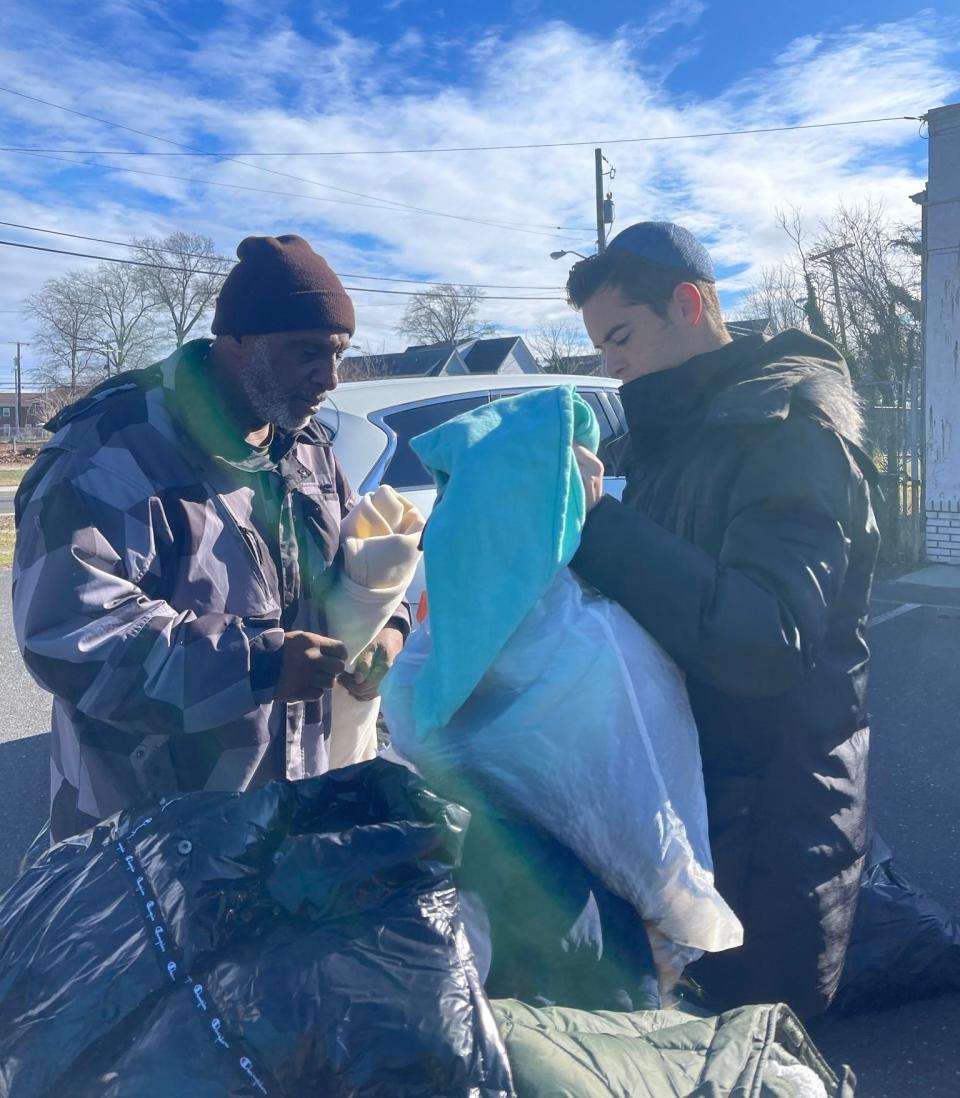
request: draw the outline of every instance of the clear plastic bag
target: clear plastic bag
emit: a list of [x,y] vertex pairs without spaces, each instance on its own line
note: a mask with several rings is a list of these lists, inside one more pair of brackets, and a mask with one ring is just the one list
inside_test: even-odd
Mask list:
[[614,892],[632,902],[649,926],[691,958],[693,951],[719,951],[742,944],[741,925],[714,887],[698,739],[681,672],[650,637],[619,605],[584,590],[570,572],[564,569],[510,639],[473,694],[443,729],[419,737],[414,714],[414,684],[432,649],[429,627],[415,633],[384,684],[384,709],[395,750],[415,765],[438,790],[467,804],[474,798],[494,801],[557,837]]

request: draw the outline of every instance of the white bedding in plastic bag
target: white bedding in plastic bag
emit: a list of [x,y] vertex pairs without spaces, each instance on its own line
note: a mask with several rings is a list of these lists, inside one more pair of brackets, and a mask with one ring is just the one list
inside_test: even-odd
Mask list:
[[695,951],[719,951],[740,945],[743,929],[714,887],[698,736],[680,671],[647,633],[616,603],[584,590],[568,570],[563,570],[515,633],[475,691],[446,727],[419,740],[415,730],[413,684],[429,653],[431,640],[428,626],[412,635],[384,685],[384,709],[395,750],[415,765],[438,790],[469,802],[469,790],[476,789],[560,839],[613,891],[634,903],[646,923],[666,939]]

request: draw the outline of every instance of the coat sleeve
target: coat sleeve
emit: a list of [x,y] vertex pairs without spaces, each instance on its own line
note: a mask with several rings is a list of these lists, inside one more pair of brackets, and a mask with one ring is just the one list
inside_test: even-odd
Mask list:
[[255,621],[220,613],[179,612],[165,600],[151,595],[159,577],[159,546],[175,541],[160,499],[134,477],[127,478],[103,461],[82,460],[65,451],[46,451],[25,479],[16,500],[18,533],[14,566],[13,608],[16,633],[26,666],[40,685],[92,719],[137,732],[191,733],[225,725],[271,699],[279,673],[283,634],[274,620]]
[[792,417],[772,431],[743,464],[728,501],[698,500],[697,505],[725,507],[725,525],[717,557],[607,496],[588,517],[580,547],[571,566],[584,580],[624,607],[688,673],[726,693],[746,697],[776,696],[792,687],[813,664],[849,563],[852,523],[864,520],[857,501],[866,491],[862,476],[839,438],[827,428],[803,417]]

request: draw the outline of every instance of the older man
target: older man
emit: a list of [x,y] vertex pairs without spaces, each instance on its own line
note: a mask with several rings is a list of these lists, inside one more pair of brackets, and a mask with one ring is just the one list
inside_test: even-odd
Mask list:
[[[247,237],[217,300],[212,339],[189,342],[156,366],[113,378],[58,415],[48,427],[54,432],[16,496],[18,539],[14,570],[14,618],[24,661],[38,682],[53,694],[51,835],[57,841],[131,805],[191,790],[243,790],[276,778],[302,778],[327,769],[329,729],[327,690],[344,671],[345,649],[325,632],[324,597],[335,577],[341,519],[352,504],[351,492],[315,413],[337,381],[337,368],[356,326],[352,302],[328,264],[300,236]],[[361,667],[345,683],[360,696],[370,696],[402,645],[410,620],[401,613],[378,637]]]

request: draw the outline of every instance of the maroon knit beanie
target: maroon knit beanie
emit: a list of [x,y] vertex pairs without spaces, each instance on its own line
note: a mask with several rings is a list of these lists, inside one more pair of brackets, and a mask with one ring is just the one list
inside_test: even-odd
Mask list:
[[300,236],[288,234],[277,237],[246,237],[237,248],[238,262],[225,279],[217,300],[211,331],[216,335],[257,335],[296,330],[329,329],[354,334],[355,316],[352,302],[339,279],[320,255]]

